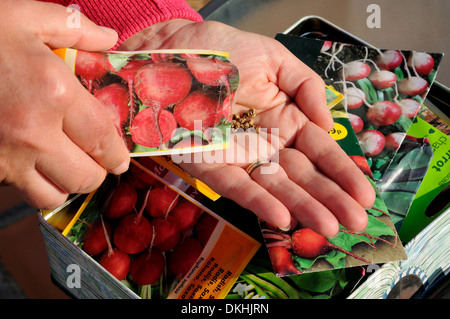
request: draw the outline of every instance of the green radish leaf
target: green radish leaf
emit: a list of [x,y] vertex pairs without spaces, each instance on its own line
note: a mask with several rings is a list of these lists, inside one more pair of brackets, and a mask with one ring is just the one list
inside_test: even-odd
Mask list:
[[403,80],[405,76],[404,75],[402,68],[400,66],[395,69],[394,68],[394,72],[397,78],[397,82]]
[[129,57],[128,55],[120,54],[108,53],[107,56],[107,58],[109,62],[112,66],[113,68],[113,72],[117,72],[121,70],[128,62],[129,61]]
[[156,147],[148,147],[137,144],[135,144],[134,152],[136,153],[145,152],[150,152],[158,150],[158,148]]
[[293,276],[290,278],[296,285],[298,287],[305,290],[318,293],[322,293],[327,291],[331,289],[339,281],[340,277],[339,273],[335,271],[329,270],[330,271],[315,272],[311,273],[307,273],[297,276]]

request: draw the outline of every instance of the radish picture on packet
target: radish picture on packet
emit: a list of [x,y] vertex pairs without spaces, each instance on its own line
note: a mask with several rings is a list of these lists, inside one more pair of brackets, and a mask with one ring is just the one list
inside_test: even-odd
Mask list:
[[330,85],[345,96],[344,104],[353,128],[358,138],[359,143],[369,163],[375,181],[380,181],[391,163],[426,97],[432,84],[435,80],[443,55],[442,53],[421,52],[411,50],[381,49],[373,47],[321,40],[286,34],[277,34],[276,39],[284,45],[322,77],[326,84]]
[[346,109],[360,145],[370,165],[375,180],[381,180],[392,161],[416,116],[436,76],[442,55],[438,53],[419,52],[407,50],[383,50],[334,42],[324,46],[316,62],[315,68],[324,79],[332,80],[336,89],[346,97],[345,101]]
[[55,53],[66,61],[82,84],[107,108],[118,131],[128,148],[131,156],[166,155],[203,150],[221,149],[226,147],[232,118],[232,98],[240,80],[237,69],[229,60],[227,53],[211,51],[178,51],[92,52],[69,49],[57,49]]

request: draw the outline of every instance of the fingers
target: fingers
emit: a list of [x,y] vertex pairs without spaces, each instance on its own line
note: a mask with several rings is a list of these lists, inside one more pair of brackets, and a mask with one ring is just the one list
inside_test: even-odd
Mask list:
[[236,166],[216,164],[218,165],[201,163],[197,164],[191,163],[184,163],[180,165],[187,171],[194,176],[201,176],[202,180],[219,194],[224,197],[231,199],[242,207],[253,212],[260,218],[276,227],[285,228],[290,225],[291,219],[291,215],[289,211],[283,203],[251,178],[244,169]]
[[361,171],[341,148],[326,132],[322,130],[313,123],[307,122],[304,127],[300,131],[294,144],[294,148],[302,153],[326,176],[333,180],[346,192],[360,204],[363,208],[370,208],[373,204],[375,200],[375,192],[373,187]]
[[[283,168],[284,161],[276,169],[272,169],[270,174],[265,174],[262,167],[255,169],[252,173],[251,177],[255,181],[269,193],[280,201],[289,211],[303,226],[308,227],[325,236],[330,237],[335,237],[339,230],[339,222],[330,210],[303,188],[292,179]],[[272,165],[279,165],[273,162]],[[294,167],[299,167],[296,163]],[[280,160],[285,158],[284,155]],[[287,163],[291,165],[294,163]],[[284,151],[280,153],[286,153]]]
[[290,97],[294,99],[297,104],[309,119],[320,127],[327,131],[333,129],[333,120],[327,105],[324,81],[312,70],[286,49],[282,47],[277,55],[284,58],[279,62],[280,64],[278,75],[278,85],[280,89],[287,93]]
[[[367,213],[361,205],[335,181],[321,173],[305,155],[293,149],[287,149],[280,153],[280,164],[286,171],[289,180],[298,185],[307,194],[311,197],[310,201],[315,201],[321,204],[323,208],[312,209],[307,205],[302,206],[307,208],[300,212],[303,215],[314,215],[312,216],[301,216],[298,220],[307,219],[312,219],[310,224],[311,228],[320,228],[317,232],[322,233],[326,231],[330,234],[338,232],[339,227],[337,223],[338,222],[348,229],[356,231],[363,231],[367,226],[368,220]],[[336,218],[336,224],[322,225],[326,223],[325,218],[329,218],[320,210],[325,210],[328,214],[332,214]],[[319,213],[325,217],[317,216]],[[322,229],[327,226],[326,230]]]
[[38,31],[38,35],[45,44],[52,48],[61,48],[68,47],[90,51],[101,51],[109,49],[114,46],[117,41],[118,37],[117,33],[113,30],[108,28],[98,26],[87,18],[85,15],[78,11],[75,11],[74,7],[68,8],[60,5],[49,3],[42,3],[37,1],[32,3],[32,9],[29,4],[27,12],[29,16],[27,23],[28,27]]

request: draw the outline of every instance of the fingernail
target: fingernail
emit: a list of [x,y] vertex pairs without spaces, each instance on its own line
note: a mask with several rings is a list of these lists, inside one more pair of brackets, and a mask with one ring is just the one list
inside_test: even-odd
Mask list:
[[286,232],[290,230],[291,229],[291,225],[289,224],[288,226],[284,227],[279,227],[280,230]]
[[125,160],[123,163],[111,171],[112,174],[119,175],[124,173],[128,170],[129,166],[129,160]]
[[333,236],[328,237],[328,238],[333,239],[338,237],[340,233],[340,231],[339,231]]
[[117,32],[113,29],[107,27],[101,26],[99,26],[103,31],[111,35],[117,36]]

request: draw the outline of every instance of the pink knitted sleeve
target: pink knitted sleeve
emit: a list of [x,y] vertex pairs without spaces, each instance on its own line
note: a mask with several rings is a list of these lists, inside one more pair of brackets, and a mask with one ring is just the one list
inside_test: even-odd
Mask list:
[[66,6],[73,4],[78,5],[82,13],[95,23],[104,26],[114,29],[118,32],[119,38],[118,42],[114,48],[118,46],[129,37],[147,27],[160,22],[178,18],[183,19],[188,19],[197,22],[202,21],[202,17],[183,0],[41,0],[41,1],[57,3]]

